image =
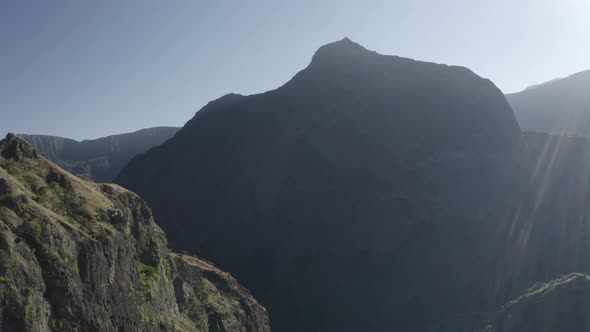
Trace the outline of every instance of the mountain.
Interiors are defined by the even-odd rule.
[[[494,84],[465,68],[422,62],[372,52],[347,39],[323,46],[314,54],[311,64],[278,89],[251,96],[229,94],[206,105],[170,140],[133,159],[118,176],[116,182],[139,193],[150,205],[174,247],[203,255],[237,276],[269,310],[276,331],[425,331],[441,320],[465,311],[492,310],[509,299],[502,292],[501,285],[507,238],[520,228],[514,222],[518,199],[523,144],[520,129],[504,96]]]
[[[529,131],[576,135],[590,135],[590,69],[562,79],[555,80],[535,86],[518,93],[510,94],[506,96],[515,113],[522,128]]]
[[[180,128],[172,127],[155,127],[141,130],[131,133],[110,136],[93,140],[85,140],[80,142],[70,139],[55,136],[37,135],[18,135],[34,146],[41,155],[65,169],[75,174],[85,174],[91,176],[96,182],[111,182],[132,157],[138,154],[146,152],[150,148],[161,144],[176,134]]]
[[[116,185],[95,183],[72,175],[39,156],[29,144],[10,133],[6,138],[0,141],[0,331],[207,331],[211,332],[226,331],[245,332],[270,331],[269,322],[265,309],[258,304],[251,295],[228,274],[199,259],[171,252],[168,248],[164,233],[155,224],[149,208],[138,196]]]

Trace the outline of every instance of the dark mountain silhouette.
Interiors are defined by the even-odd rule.
[[[241,279],[268,308],[276,331],[422,331],[444,318],[466,311],[493,310],[508,299],[502,292],[497,274],[504,273],[504,254],[510,247],[505,242],[515,229],[514,216],[517,209],[523,145],[519,127],[503,94],[490,82],[465,68],[422,62],[374,53],[346,39],[319,48],[309,66],[280,88],[262,94],[247,96],[229,94],[205,106],[175,137],[130,161],[115,182],[140,193],[150,204],[174,247],[197,253],[214,260]]]
[[[85,140],[80,142],[70,139],[60,137],[43,135],[18,135],[33,145],[41,155],[65,169],[75,174],[85,174],[91,176],[96,182],[111,182],[133,156],[145,152],[152,147],[160,145],[175,134],[181,128],[171,127],[156,127],[141,130],[131,133],[110,136],[92,140]]]
[[[165,235],[155,223],[149,208],[138,196],[114,184],[98,184],[72,175],[39,156],[29,144],[11,133],[0,142],[0,332],[40,331],[110,331],[270,332],[269,320],[265,309],[230,275],[197,258],[170,252]]]
[[[587,210],[590,205],[590,139],[581,137],[525,132],[523,136],[525,146],[523,178],[526,186],[519,204],[517,216],[514,220],[514,228],[507,244],[509,253],[504,259],[504,273],[500,282],[511,299],[504,306],[488,313],[470,311],[448,320],[438,331],[484,331],[488,332],[529,331],[590,331],[588,316],[590,299],[588,276],[590,268],[590,215]]]
[[[569,134],[590,135],[590,70],[581,72],[566,78],[554,80],[549,82],[531,87],[521,92],[507,95],[507,98],[515,113],[521,126],[524,130],[562,134]]]

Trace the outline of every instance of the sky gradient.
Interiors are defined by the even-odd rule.
[[[427,61],[465,66],[492,80],[506,93],[518,91],[530,85],[569,75],[590,68],[590,0],[504,0],[488,1],[472,0],[354,1],[346,0],[310,1],[306,0],[290,1],[107,0],[95,1],[63,0],[0,0],[0,135],[9,132],[55,135],[77,139],[88,139],[156,126],[181,126],[208,102],[230,92],[245,94],[263,92],[280,86],[308,64],[313,54],[321,45],[347,37],[371,50]]]

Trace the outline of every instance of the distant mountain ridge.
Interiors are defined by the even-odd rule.
[[[91,176],[96,182],[111,182],[130,159],[137,154],[143,153],[152,147],[160,145],[175,134],[181,128],[173,127],[156,127],[139,130],[135,132],[109,136],[97,139],[80,141],[55,136],[43,135],[32,135],[22,134],[18,135],[33,145],[41,155],[65,169],[75,174],[85,174]]]
[[[564,78],[556,78],[551,80],[550,80],[546,82],[541,83],[532,85],[527,87],[525,90],[531,90],[545,85],[554,83],[559,81],[563,79]]]
[[[530,87],[522,92],[505,95],[514,111],[521,127],[525,130],[558,134],[583,135],[590,135],[590,69],[570,76],[566,78],[558,79]]]

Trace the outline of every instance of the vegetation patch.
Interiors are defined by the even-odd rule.
[[[6,250],[0,249],[0,283],[2,280],[1,278],[7,278],[13,274],[16,264],[14,260]]]
[[[46,244],[42,239],[42,224],[37,220],[31,220],[23,223],[17,230],[18,234],[29,243],[30,246],[35,249],[35,254],[41,265],[50,269],[43,269],[43,271],[47,273],[51,272],[62,273],[67,277],[71,277],[78,272],[76,261],[65,255],[62,255],[54,248]]]
[[[36,312],[34,307],[33,306],[33,300],[32,295],[33,291],[32,288],[28,287],[25,290],[24,294],[23,294],[25,298],[24,309],[24,315],[26,320],[28,320],[32,318],[34,313]]]
[[[64,325],[65,327],[64,320],[58,320],[52,319],[50,323],[50,328],[54,331],[60,331],[64,330]]]
[[[146,301],[148,302],[152,300],[156,293],[162,280],[166,283],[169,283],[168,277],[169,269],[168,265],[166,261],[161,258],[155,265],[151,265],[145,264],[140,261],[137,261],[138,270],[140,275],[140,289],[144,296]]]
[[[80,225],[84,225],[93,218],[86,210],[85,207],[87,203],[86,199],[82,196],[77,194],[74,190],[62,188],[57,182],[51,182],[50,185],[51,193],[54,198],[52,201],[52,209],[56,212],[66,217],[71,221]],[[48,197],[48,192],[46,192],[45,197]]]
[[[137,263],[140,276],[140,289],[143,293],[147,301],[151,301],[157,289],[160,275],[159,274],[158,267],[145,264],[138,261]]]
[[[208,316],[206,308],[202,299],[197,299],[191,298],[186,305],[186,312],[188,317],[200,328],[205,331],[209,330],[208,329]]]
[[[12,159],[8,159],[1,157],[0,158],[0,167],[4,169],[7,173],[13,176],[15,176],[20,173],[20,171],[16,161]]]

